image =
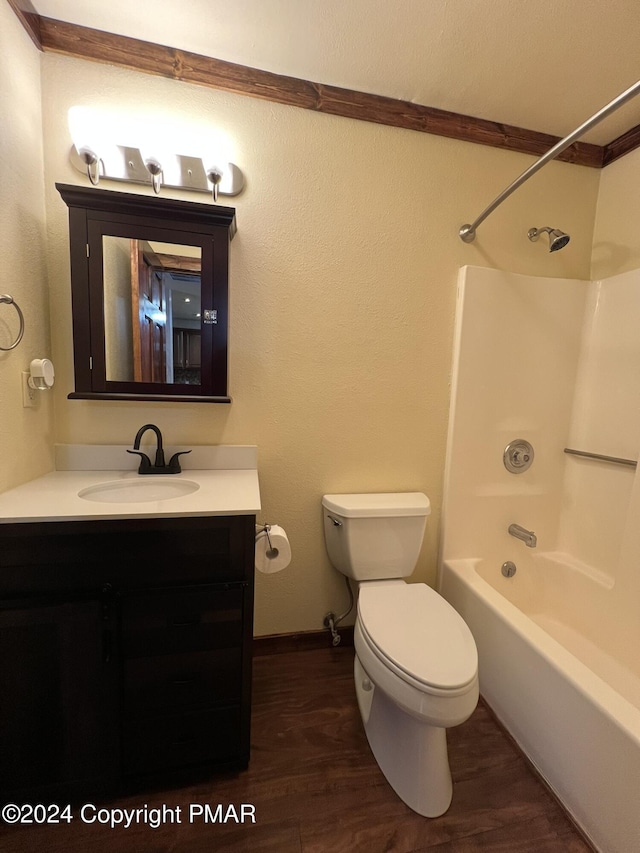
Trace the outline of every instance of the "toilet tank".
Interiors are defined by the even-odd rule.
[[[358,581],[399,578],[409,576],[414,569],[418,558],[430,509],[429,499],[422,492],[402,493],[348,494],[327,494],[322,500],[324,532],[327,551],[332,565],[340,572]]]

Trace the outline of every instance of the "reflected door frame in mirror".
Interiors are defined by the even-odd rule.
[[[55,185],[69,209],[69,236],[71,273],[75,390],[67,396],[71,399],[98,399],[209,402],[229,402],[227,379],[229,244],[236,231],[235,208],[60,184]],[[199,384],[155,381],[126,381],[109,379],[105,343],[105,296],[103,240],[108,236],[125,238],[142,243],[162,243],[186,247],[201,254],[201,299]]]

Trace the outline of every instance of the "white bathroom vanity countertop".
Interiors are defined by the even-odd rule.
[[[125,453],[128,446],[56,445],[56,470],[22,485],[0,494],[0,523],[201,516],[216,515],[244,515],[257,513],[261,508],[257,464],[256,448],[249,446],[192,447],[192,454],[180,457],[182,473],[170,475],[141,475],[137,473],[139,457]],[[107,491],[117,492],[121,487],[135,486],[142,481],[148,486],[178,483],[188,481],[198,487],[193,492],[166,499],[122,502],[84,499],[78,493],[108,483]],[[167,447],[164,452],[167,463],[173,453],[189,447]],[[154,461],[155,447],[142,446],[142,450]]]

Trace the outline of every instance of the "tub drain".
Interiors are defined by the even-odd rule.
[[[504,577],[511,578],[516,572],[516,565],[511,561],[505,561],[502,565],[501,570]]]

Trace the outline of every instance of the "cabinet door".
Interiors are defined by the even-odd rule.
[[[134,591],[123,594],[121,611],[123,688],[123,771],[127,776],[205,764],[220,765],[238,760],[242,755],[243,648],[244,588],[242,584],[229,585],[205,585]]]
[[[115,696],[113,646],[103,604],[96,600],[58,603],[31,602],[18,606],[0,605],[0,790],[5,794],[44,792],[72,793],[80,783],[105,781],[114,775],[113,756],[117,754],[117,730],[113,722]]]

